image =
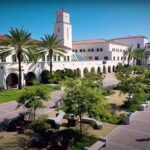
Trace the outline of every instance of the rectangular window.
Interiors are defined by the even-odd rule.
[[[123,60],[123,57],[121,57],[121,60]]]
[[[56,56],[54,56],[54,61],[56,61]]]
[[[66,61],[66,56],[64,56],[64,61]]]
[[[92,60],[92,57],[90,55],[89,60]]]
[[[76,48],[75,52],[78,52]]]
[[[101,53],[103,50],[103,48],[100,48]]]
[[[85,52],[85,49],[83,49],[83,52]]]
[[[115,57],[113,57],[113,60],[115,60]]]
[[[117,57],[117,60],[119,60],[119,57]]]
[[[60,61],[60,56],[58,56],[58,61]]]
[[[104,60],[108,60],[108,56],[104,56]]]
[[[90,49],[88,49],[88,52],[90,52]]]
[[[140,48],[140,44],[138,42],[137,47],[138,48]]]
[[[45,61],[45,55],[43,55],[42,60],[43,61]]]
[[[96,55],[95,60],[99,60],[99,57],[97,56]]]
[[[47,57],[47,61],[50,61],[50,57],[48,53]]]
[[[67,57],[67,61],[70,61],[70,57],[68,55]]]
[[[82,52],[82,49],[80,49],[80,52]]]
[[[6,59],[5,58],[1,58],[1,62],[6,62]]]
[[[94,49],[92,47],[91,51],[94,52]]]
[[[72,49],[72,52],[74,52],[74,49]]]
[[[124,57],[124,60],[126,60],[126,57]]]
[[[97,48],[97,52],[99,52],[99,48]]]

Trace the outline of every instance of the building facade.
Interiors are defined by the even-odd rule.
[[[124,63],[128,59],[124,57],[123,53],[129,46],[133,45],[134,48],[144,48],[149,43],[147,38],[143,36],[135,36],[125,37],[108,40],[100,39],[92,40],[88,40],[72,41],[72,26],[70,22],[70,15],[67,11],[59,10],[56,14],[56,19],[54,27],[54,34],[57,35],[58,39],[62,41],[62,45],[66,47],[67,52],[64,56],[54,55],[53,58],[53,70],[55,70],[67,68],[75,70],[80,77],[84,76],[84,73],[92,71],[96,72],[109,73],[114,72],[116,68],[119,63]],[[10,55],[5,59],[1,59],[0,66],[0,83],[2,83],[5,88],[15,87],[18,83],[18,64],[17,59],[15,55]],[[41,59],[39,59],[37,63],[27,62],[22,62],[22,84],[25,85],[27,84],[27,79],[29,80],[31,76],[40,81],[41,73],[45,70],[49,70],[49,57],[46,53]],[[0,40],[5,39],[5,36],[1,35]]]

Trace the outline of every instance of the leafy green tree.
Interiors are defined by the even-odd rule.
[[[25,89],[20,97],[17,101],[18,103],[18,107],[22,106],[22,105],[26,108],[31,110],[33,114],[34,118],[35,121],[36,111],[39,108],[43,108],[44,106],[42,100],[47,100],[49,96],[49,92],[41,87],[40,86],[36,86],[35,88],[31,90],[29,89]]]
[[[97,84],[95,84],[97,80],[98,79],[96,75],[92,77],[92,73],[86,76],[85,79],[79,80],[67,79],[64,83],[63,85],[65,86],[65,94],[62,100],[63,100],[63,107],[62,107],[66,113],[72,113],[79,117],[80,123],[80,132],[82,132],[82,125],[81,121],[84,114],[88,115],[89,117],[93,117],[99,119],[100,119],[100,116],[102,113],[106,108],[108,104],[104,97],[102,89],[97,86]]]
[[[37,56],[38,54],[35,50],[35,41],[34,43],[32,39],[31,41],[31,33],[30,33],[26,30],[23,28],[19,29],[15,28],[11,28],[9,32],[10,32],[10,35],[4,35],[6,36],[6,40],[0,42],[1,48],[0,56],[3,58],[7,57],[9,55],[16,55],[16,56],[18,60],[19,79],[18,82],[18,89],[22,89],[22,77],[21,62],[23,61],[27,61],[31,60],[35,61],[37,60]]]
[[[53,34],[52,35],[46,34],[45,34],[44,38],[41,38],[42,41],[41,41],[39,45],[40,45],[43,50],[41,52],[45,54],[45,53],[49,52],[48,53],[50,60],[50,72],[52,75],[52,59],[53,55],[59,54],[60,55],[65,55],[63,54],[67,52],[66,51],[63,47],[62,49],[61,43],[62,45],[62,41],[57,39],[57,36]]]

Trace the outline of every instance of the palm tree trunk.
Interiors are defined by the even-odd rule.
[[[53,65],[52,64],[52,60],[53,52],[51,48],[49,52],[50,60],[50,74],[52,74],[52,69]]]
[[[22,89],[22,76],[21,63],[21,54],[18,54],[18,62],[19,76],[18,85],[18,89]]]

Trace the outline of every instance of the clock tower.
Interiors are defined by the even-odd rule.
[[[54,28],[54,34],[57,35],[58,39],[61,40],[62,40],[63,45],[69,48],[72,48],[72,27],[70,23],[70,14],[64,10],[63,9],[58,11],[57,10],[56,17],[56,22]]]

